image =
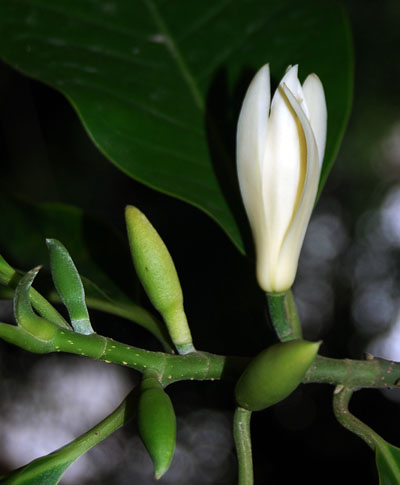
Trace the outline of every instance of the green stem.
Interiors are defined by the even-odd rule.
[[[303,382],[306,383],[327,383],[335,386],[341,384],[350,388],[382,388],[395,387],[399,385],[400,375],[400,363],[372,357],[368,360],[334,359],[321,356],[317,356],[314,362],[307,372]]]
[[[159,374],[163,386],[182,380],[210,380],[219,379],[235,381],[241,374],[251,359],[247,357],[226,356],[197,351],[186,355],[173,355],[160,352],[153,352],[124,344],[96,334],[86,335],[79,334],[56,327],[55,335],[49,340],[41,340],[20,327],[0,322],[0,337],[6,341],[34,353],[66,352],[85,356],[90,358],[133,368],[141,372],[151,368]],[[340,384],[352,388],[385,388],[398,386],[400,381],[400,363],[374,358],[364,361],[347,359],[341,360],[318,356],[306,374],[303,383],[327,383],[335,386]]]
[[[249,361],[247,357],[227,357],[198,351],[182,356],[150,351],[135,347],[95,334],[85,335],[62,329],[57,328],[53,337],[49,340],[41,340],[21,327],[0,322],[0,338],[31,352],[38,353],[63,352],[85,356],[97,360],[133,368],[143,373],[146,369],[153,369],[159,374],[161,383],[165,386],[171,383],[182,380],[204,380],[225,379],[236,380]]]
[[[348,408],[349,402],[355,389],[349,388],[342,385],[336,387],[334,391],[333,406],[335,416],[339,422],[341,424],[347,429],[358,436],[365,441],[372,450],[375,450],[378,442],[383,439],[368,426],[353,415],[350,412]]]
[[[57,452],[59,455],[61,450],[67,455],[75,459],[90,449],[122,426],[129,422],[134,417],[136,410],[137,394],[137,390],[134,389],[113,412],[103,420],[87,432],[79,437],[71,443],[65,446]]]
[[[272,324],[280,341],[283,342],[302,338],[302,331],[295,303],[293,297],[291,290],[281,294],[272,294],[274,293],[267,294],[269,312]]]
[[[31,286],[29,293],[31,302],[36,311],[44,318],[57,325],[62,328],[68,329],[72,328],[70,326],[58,311],[36,290]],[[6,284],[6,287],[2,287],[0,293],[2,298],[7,298],[11,299],[14,295],[14,291],[16,288],[23,275],[20,274],[8,265],[12,273],[7,280],[2,282],[2,284]],[[0,257],[0,262],[7,264],[1,256]]]
[[[254,480],[253,475],[252,450],[251,441],[250,424],[252,412],[240,407],[237,407],[234,414],[234,427],[233,425],[234,438],[238,461],[238,485],[253,485]]]
[[[44,353],[54,352],[55,350],[51,347],[49,347],[49,343],[36,338],[31,334],[21,327],[1,322],[0,323],[0,338],[7,342],[17,346],[23,349],[33,353],[43,354]]]
[[[1,483],[19,484],[36,483],[48,483],[46,478],[52,473],[60,478],[66,470],[74,461],[126,423],[133,418],[136,411],[137,392],[135,388],[112,413],[91,429],[70,443],[55,451],[47,455],[36,459],[23,467],[0,478]]]
[[[174,348],[165,325],[145,309],[133,303],[114,302],[104,293],[88,280],[84,278],[85,286],[89,285],[89,288],[95,288],[96,292],[101,294],[101,298],[86,296],[86,303],[88,307],[127,319],[145,328],[157,338],[162,345],[165,351],[169,353],[174,353]],[[32,305],[40,314],[44,318],[52,322],[65,329],[70,329],[71,327],[57,310],[37,291],[32,286],[30,289],[30,297]],[[0,287],[0,298],[12,299],[14,295],[14,291],[21,277],[14,269],[13,277],[7,280],[7,287]],[[60,298],[56,292],[51,292],[48,296],[50,300],[56,303],[61,303]]]
[[[399,449],[391,445],[387,442],[378,434],[368,426],[352,414],[349,410],[349,404],[352,394],[357,389],[353,389],[340,385],[335,388],[333,402],[333,407],[336,418],[345,428],[359,437],[375,452],[377,465],[381,479],[380,483],[395,484],[400,483],[400,472],[397,457]]]

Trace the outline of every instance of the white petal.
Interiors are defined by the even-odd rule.
[[[293,216],[293,212],[300,199],[299,185],[302,187],[305,173],[305,158],[301,141],[304,136],[296,114],[287,99],[280,84],[273,98],[271,105],[271,111],[267,135],[267,140],[263,164],[262,178],[263,182],[263,199],[268,225],[271,229],[271,235],[268,245],[268,250],[271,254],[271,260],[277,261],[281,245]],[[298,96],[302,96],[302,89],[297,77],[297,66],[293,66],[285,75],[283,80],[287,81]],[[304,158],[304,164],[300,163]]]
[[[249,154],[252,154],[252,160],[260,160],[264,152],[266,135],[268,123],[268,117],[270,105],[270,80],[269,65],[267,64],[259,70],[253,79],[246,93],[242,106],[238,122],[237,139],[238,157],[242,159],[242,155],[247,159]]]
[[[307,227],[314,205],[318,187],[320,171],[318,149],[310,122],[294,94],[289,90],[287,86],[283,85],[283,90],[289,102],[299,119],[303,130],[306,146],[306,171],[303,189],[301,194],[301,198],[282,245],[278,266],[279,270],[276,275],[276,279],[274,283],[274,291],[284,291],[292,286],[297,270],[298,260]]]
[[[321,82],[317,75],[313,74],[308,76],[303,85],[303,90],[309,112],[309,117],[312,129],[314,134],[318,149],[320,165],[322,165],[325,149],[327,126],[327,110],[324,90]]]
[[[264,210],[262,202],[261,169],[261,165],[265,149],[270,101],[270,81],[269,66],[265,64],[257,73],[250,85],[245,96],[239,117],[237,133],[237,165],[239,184],[244,204],[257,246],[263,246],[266,230],[266,224]]]
[[[309,118],[309,113],[302,87],[300,82],[298,79],[298,65],[293,66],[289,66],[286,71],[284,76],[278,85],[283,86],[284,83],[294,95],[301,106],[303,110]],[[278,89],[274,96],[274,99],[277,94],[279,90]],[[273,98],[271,106],[275,103]]]

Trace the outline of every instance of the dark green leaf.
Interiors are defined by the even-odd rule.
[[[8,41],[0,43],[0,55],[19,70],[58,89],[66,95],[74,106],[93,140],[103,153],[128,175],[154,188],[189,202],[203,210],[219,223],[239,248],[243,249],[237,221],[243,216],[236,183],[234,157],[234,141],[238,111],[249,81],[256,70],[266,62],[270,62],[274,82],[281,78],[287,65],[299,63],[301,78],[314,71],[322,79],[327,95],[329,122],[326,155],[321,181],[322,187],[335,157],[349,113],[352,87],[352,53],[347,19],[341,8],[333,2],[297,0],[227,0],[192,2],[184,0],[144,0],[134,2],[123,0],[15,0],[0,3],[0,37]]]
[[[382,439],[380,439],[376,448],[376,464],[378,469],[380,485],[400,485],[400,449],[388,443]]]

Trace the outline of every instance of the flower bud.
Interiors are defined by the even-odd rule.
[[[162,316],[167,326],[171,338],[179,353],[184,354],[194,351],[191,334],[183,307],[183,296],[181,287],[174,263],[168,250],[161,238],[144,214],[134,206],[126,206],[126,219],[130,248],[136,272],[151,302]]]
[[[314,74],[309,75],[302,86],[297,77],[298,66],[289,67],[270,103],[270,79],[269,66],[265,65],[260,69],[251,83],[244,99],[238,123],[237,138],[237,169],[241,193],[255,241],[257,278],[260,286],[268,293],[279,293],[288,290],[292,285],[296,274],[299,256],[305,234],[316,198],[325,147],[327,115],[324,91],[319,78]]]
[[[138,403],[138,426],[141,437],[145,446],[151,457],[154,467],[155,478],[159,479],[169,468],[174,455],[176,438],[176,418],[172,403],[168,395],[163,389],[157,378],[144,375],[141,385],[141,392]]]
[[[235,390],[236,400],[241,407],[253,411],[262,410],[279,402],[292,393],[301,382],[310,366],[317,355],[321,342],[310,342],[298,339],[283,343],[276,344],[264,350],[251,361],[242,374],[237,383]]]

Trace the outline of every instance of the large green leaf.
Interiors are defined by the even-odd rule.
[[[379,481],[380,485],[400,485],[400,449],[388,443],[382,439],[379,439],[376,449],[376,460],[379,476]]]
[[[135,412],[136,400],[136,392],[134,389],[118,407],[115,411],[86,433],[82,435],[75,440],[56,451],[48,455],[38,458],[25,466],[11,473],[6,476],[0,477],[0,483],[6,485],[56,485],[69,466],[77,459],[116,430],[129,421],[133,416]]]
[[[336,153],[349,112],[352,86],[352,54],[346,17],[340,7],[331,2],[296,0],[205,0],[194,2],[183,0],[11,0],[0,2],[0,56],[21,71],[54,87],[64,93],[74,106],[93,140],[103,153],[128,175],[157,189],[185,200],[202,209],[221,225],[238,247],[243,248],[236,220],[241,210],[236,185],[234,162],[234,143],[236,119],[245,90],[254,72],[265,62],[270,62],[274,82],[279,80],[288,64],[299,63],[301,78],[314,71],[322,78],[326,91],[329,115],[329,124],[326,157],[321,181],[323,185]]]

